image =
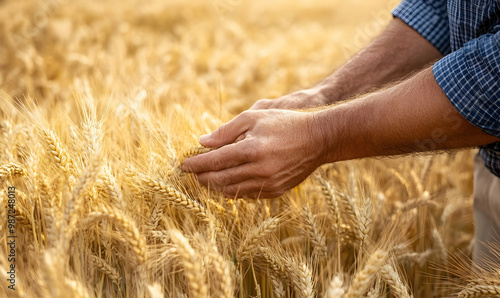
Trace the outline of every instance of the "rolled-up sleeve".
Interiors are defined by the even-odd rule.
[[[486,34],[470,41],[462,48],[446,56],[434,64],[433,69],[434,77],[453,105],[465,119],[485,132],[500,138],[500,31],[494,34]]]
[[[447,9],[447,0],[434,0],[430,1],[420,0],[403,0],[392,12],[393,16],[399,18],[415,30],[432,44],[444,55],[450,53],[450,36]]]

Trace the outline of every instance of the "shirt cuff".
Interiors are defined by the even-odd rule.
[[[434,64],[433,69],[433,73],[437,82],[458,112],[467,120],[474,125],[478,127],[483,131],[500,138],[500,32],[496,34],[485,34],[476,39],[470,41],[462,48],[446,56]]]
[[[393,16],[399,18],[419,33],[423,37],[427,39],[432,44],[444,55],[445,55],[451,52],[449,29],[446,1],[435,1],[431,4],[421,0],[403,0],[392,12]]]

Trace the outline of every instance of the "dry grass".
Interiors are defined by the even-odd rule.
[[[274,200],[251,200],[228,198],[199,186],[192,177],[178,170],[184,157],[207,152],[196,143],[201,134],[208,133],[260,98],[270,98],[313,85],[370,40],[390,20],[389,1],[281,1],[150,1],[146,4],[133,0],[116,1],[6,0],[0,2],[0,144],[0,297],[250,297],[342,297],[422,297],[495,295],[500,285],[497,275],[471,269],[472,211],[472,151],[379,160],[371,159],[324,165],[301,185]],[[16,186],[16,292],[8,289],[8,261],[7,187]],[[224,14],[216,14],[214,3]]]

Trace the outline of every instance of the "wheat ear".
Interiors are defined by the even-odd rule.
[[[302,212],[306,228],[306,232],[309,239],[313,245],[314,249],[314,252],[320,256],[327,257],[327,252],[326,239],[320,230],[312,213],[309,206],[304,206]]]
[[[218,252],[212,252],[208,254],[210,262],[213,266],[211,266],[216,276],[217,284],[216,286],[215,297],[233,297],[234,293],[233,286],[233,282],[231,278],[231,272],[230,267],[226,260]]]
[[[316,175],[316,181],[320,184],[323,195],[328,206],[331,214],[334,218],[334,228],[337,232],[339,227],[341,219],[341,216],[338,204],[338,201],[333,189],[330,183],[318,175],[317,177]]]
[[[286,294],[286,291],[285,286],[282,279],[275,273],[273,272],[272,271],[269,275],[271,282],[272,288],[274,293],[277,298],[285,298]]]
[[[335,276],[330,282],[328,285],[327,292],[326,290],[325,298],[338,298],[342,297],[345,293],[345,289],[343,287],[343,283],[342,279],[338,276]]]
[[[2,185],[7,178],[10,178],[18,176],[27,176],[27,171],[22,168],[21,166],[14,163],[9,163],[0,167],[0,185]]]
[[[400,277],[400,276],[393,266],[389,264],[384,264],[380,269],[380,274],[385,282],[389,285],[392,294],[397,297],[402,298],[408,298],[413,297],[409,293],[407,286],[403,282]]]
[[[182,159],[183,160],[190,157],[201,154],[209,152],[215,149],[211,148],[208,148],[203,146],[194,146],[183,152]]]
[[[360,216],[359,214],[359,210],[353,199],[350,195],[339,192],[337,192],[338,197],[339,196],[344,208],[347,215],[350,220],[352,228],[356,231],[359,231],[359,220]]]
[[[260,247],[258,248],[259,254],[259,256],[262,256],[272,271],[273,272],[280,277],[284,277],[288,280],[291,280],[286,269],[286,262],[282,260],[286,257],[282,254],[274,253],[273,252],[269,247]]]
[[[158,194],[165,203],[188,210],[196,214],[199,219],[205,222],[210,222],[206,209],[198,202],[194,200],[189,198],[185,195],[179,191],[163,182],[155,180],[148,176],[142,175],[140,178],[143,183],[151,190],[155,193]]]
[[[432,249],[428,249],[422,252],[411,252],[403,254],[398,255],[397,258],[398,261],[408,261],[416,263],[420,265],[421,266],[425,265],[424,264],[430,257],[434,252],[434,250]]]
[[[292,281],[295,286],[297,296],[305,298],[311,298],[315,297],[313,275],[311,269],[304,262],[292,261],[296,265],[291,268],[295,268],[292,273]]]
[[[367,198],[364,201],[364,205],[361,214],[360,213],[358,232],[358,237],[360,241],[360,251],[362,251],[368,240],[368,235],[371,229],[372,217],[372,204],[371,199]]]
[[[104,166],[103,175],[100,176],[97,182],[98,187],[102,190],[101,192],[104,198],[110,201],[112,205],[121,210],[125,210],[125,203],[123,199],[121,191],[115,178],[108,166]]]
[[[351,298],[360,297],[366,293],[372,282],[374,278],[376,272],[378,272],[380,268],[384,263],[388,255],[386,251],[379,249],[372,254],[365,265],[362,270],[358,271],[351,282],[349,289],[346,295],[346,298]]]
[[[64,233],[65,240],[64,245],[64,249],[65,251],[68,247],[74,231],[76,227],[76,224],[79,218],[78,214],[83,204],[83,199],[86,191],[92,184],[95,180],[100,170],[100,160],[96,154],[82,175],[79,179],[67,204],[64,213],[64,224],[66,225]]]
[[[258,247],[262,242],[265,237],[269,234],[273,232],[278,228],[279,218],[273,217],[268,219],[263,222],[250,233],[246,237],[240,245],[237,252],[237,260],[241,261],[249,257]]]
[[[113,282],[114,283],[118,285],[121,281],[121,277],[115,268],[114,268],[103,259],[92,254],[89,254],[89,258],[93,265],[100,271],[110,278]]]
[[[206,223],[214,223],[214,228],[222,242],[227,242],[228,240],[225,229],[220,222],[209,216],[205,207],[197,201],[188,197],[179,191],[163,182],[155,180],[148,176],[142,175],[140,179],[150,190],[159,195],[162,200],[163,200],[159,207],[157,212],[163,212],[165,205],[162,203],[168,204],[191,211],[202,221]]]
[[[201,262],[193,249],[186,238],[177,230],[171,230],[169,234],[170,234],[172,240],[177,247],[177,251],[184,267],[184,274],[188,282],[188,286],[191,291],[192,297],[207,297],[208,291],[203,271]]]
[[[72,159],[67,151],[64,147],[59,140],[51,130],[45,129],[41,131],[41,136],[43,139],[49,153],[51,157],[62,171],[68,176],[71,175],[73,168],[73,163]]]
[[[489,297],[494,296],[496,297],[500,295],[500,286],[494,285],[485,285],[476,284],[472,285],[466,285],[468,286],[457,294],[457,297],[463,298],[472,297]]]
[[[120,211],[114,208],[103,206],[100,211],[94,212],[89,213],[87,217],[79,222],[82,227],[89,226],[96,222],[103,220],[108,220],[113,223],[123,231],[124,235],[131,247],[135,254],[137,260],[139,264],[145,264],[147,260],[146,247],[146,242],[144,237],[140,233],[136,225],[133,221]]]

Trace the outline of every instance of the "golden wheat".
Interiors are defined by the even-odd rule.
[[[152,1],[142,7],[132,0],[88,1],[4,1],[0,5],[0,36],[4,42],[0,49],[0,198],[0,297],[318,297],[385,297],[494,296],[499,279],[496,275],[470,270],[473,239],[472,160],[474,150],[427,156],[409,156],[391,159],[367,159],[323,165],[311,177],[281,197],[267,201],[231,198],[202,187],[192,175],[179,171],[183,159],[215,150],[196,145],[200,135],[209,133],[252,105],[259,98],[271,98],[314,85],[381,31],[391,18],[390,9],[396,5],[388,0],[335,2],[327,0],[289,1]],[[9,289],[9,240],[16,236],[16,292]],[[462,259],[464,269],[457,273],[453,262]]]

